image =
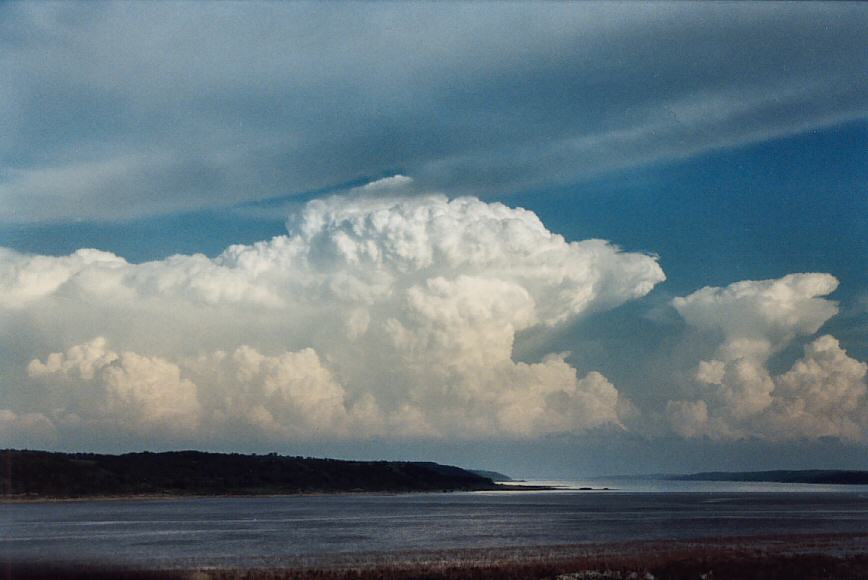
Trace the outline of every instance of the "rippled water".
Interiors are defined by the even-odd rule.
[[[493,547],[777,534],[868,532],[868,488],[816,487],[750,484],[752,491],[744,491],[741,484],[674,484],[684,491],[636,491],[656,487],[648,482],[591,482],[594,487],[621,485],[620,491],[491,492],[469,493],[222,498],[134,501],[98,501],[0,505],[0,558],[17,560],[105,562],[154,566],[271,565],[302,556],[341,553]]]

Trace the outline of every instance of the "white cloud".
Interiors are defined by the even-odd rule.
[[[868,398],[865,378],[868,365],[849,357],[834,337],[826,335],[819,338],[805,347],[804,357],[797,361],[790,370],[776,378],[775,402],[769,411],[768,420],[774,435],[779,438],[833,436],[853,440],[868,439]]]
[[[347,437],[354,433],[353,427],[368,427],[364,421],[379,423],[376,410],[362,400],[357,411],[349,408],[346,390],[324,366],[317,353],[311,347],[295,352],[285,352],[275,356],[265,356],[252,348],[243,346],[230,353],[220,351],[183,362],[187,375],[208,390],[201,395],[211,422],[210,427],[216,431],[226,427],[251,430],[271,439],[293,440],[314,437]],[[355,432],[362,436],[371,434]]]
[[[730,348],[737,348],[738,339],[748,339],[764,341],[775,347],[785,344],[796,336],[813,334],[830,318],[838,313],[836,303],[822,297],[834,292],[839,282],[829,274],[808,273],[804,274],[791,274],[777,280],[749,281],[737,282],[724,288],[706,287],[687,296],[673,299],[673,306],[690,325],[702,330],[722,333]],[[745,343],[746,350],[750,351],[757,345]]]
[[[10,410],[0,408],[0,440],[4,447],[24,447],[38,445],[50,445],[57,442],[57,430],[49,418],[40,413],[17,413]]]
[[[868,439],[868,400],[865,382],[866,364],[849,357],[833,336],[820,336],[805,346],[804,355],[787,372],[773,376],[767,368],[770,357],[786,348],[798,336],[811,336],[838,310],[836,304],[824,297],[837,288],[837,280],[828,274],[793,274],[777,280],[739,282],[724,288],[705,288],[686,297],[674,299],[673,305],[689,324],[702,331],[719,334],[721,342],[713,359],[700,361],[695,375],[699,399],[691,401],[670,401],[666,413],[674,431],[686,437],[708,436],[714,438],[762,437],[776,440],[802,438],[837,437],[856,441]]]
[[[698,400],[696,401],[669,401],[666,407],[666,415],[674,431],[683,437],[691,438],[702,436],[708,434],[708,427],[709,417],[708,408],[704,400]]]
[[[67,283],[80,273],[94,270],[99,267],[104,273],[100,280],[103,286],[111,282],[107,273],[127,264],[124,260],[110,253],[89,249],[83,249],[63,258],[25,255],[0,247],[0,297],[2,308],[11,309],[24,307],[33,302],[57,292],[61,286]],[[94,292],[98,292],[99,288],[94,288]]]
[[[199,406],[195,384],[181,377],[179,366],[161,358],[144,356],[129,351],[119,353],[109,350],[103,337],[72,347],[65,353],[53,353],[44,361],[33,359],[28,366],[27,373],[34,381],[49,386],[44,391],[47,401],[53,408],[57,423],[82,421],[91,428],[125,430],[144,435],[153,433],[179,435],[195,432],[199,426]]]
[[[665,277],[654,257],[624,252],[602,240],[570,242],[548,231],[533,212],[471,199],[430,195],[410,198],[336,198],[312,201],[287,220],[288,235],[251,245],[232,246],[215,258],[182,255],[136,265],[111,254],[86,249],[64,257],[30,256],[7,250],[0,251],[0,343],[14,346],[0,363],[22,369],[19,386],[6,392],[1,405],[35,406],[62,429],[119,429],[142,436],[158,431],[191,438],[263,438],[271,440],[365,437],[528,437],[620,423],[617,409],[629,406],[605,377],[594,372],[581,376],[558,354],[536,362],[515,362],[512,351],[517,332],[536,327],[543,329],[643,296]]]

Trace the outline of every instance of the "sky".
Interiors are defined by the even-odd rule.
[[[845,3],[137,3],[0,3],[0,154],[0,447],[114,452],[187,448],[367,459],[415,459],[494,469],[525,478],[733,469],[868,468],[868,40],[868,7]]]

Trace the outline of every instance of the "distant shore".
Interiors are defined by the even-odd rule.
[[[497,578],[526,579],[547,578],[565,580],[616,579],[633,580],[646,579],[697,580],[755,579],[778,580],[796,578],[807,580],[833,578],[844,580],[868,578],[868,533],[712,538],[705,539],[482,549],[322,555],[296,559],[277,566],[262,568],[198,568],[159,570],[132,570],[98,566],[37,564],[18,562],[1,562],[8,576],[21,580],[91,578],[98,580],[117,578],[140,580],[155,578],[214,580],[300,578],[372,580],[376,579],[425,578],[431,580],[458,578],[492,579]]]

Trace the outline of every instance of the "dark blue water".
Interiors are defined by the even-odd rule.
[[[285,560],[313,555],[465,548],[484,548],[620,541],[679,539],[755,535],[868,532],[868,492],[736,492],[714,491],[710,492],[549,492],[318,496],[263,498],[221,498],[137,501],[98,501],[0,505],[0,559],[13,560],[105,562],[151,566],[275,565]]]

